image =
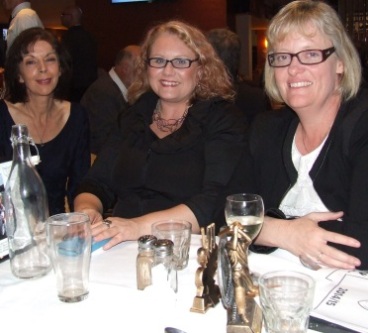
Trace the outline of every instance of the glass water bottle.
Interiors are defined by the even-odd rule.
[[[11,170],[5,188],[5,206],[6,230],[8,239],[10,264],[12,272],[16,277],[25,279],[38,277],[47,274],[51,268],[46,239],[46,227],[45,222],[49,215],[46,191],[43,183],[38,173],[31,162],[30,143],[37,148],[28,134],[28,128],[24,125],[14,125],[12,128],[11,140],[13,148],[13,160]]]

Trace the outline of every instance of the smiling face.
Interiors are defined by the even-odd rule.
[[[189,68],[174,68],[170,62],[163,68],[154,68],[147,66],[148,81],[152,89],[160,98],[162,102],[179,103],[187,103],[191,98],[194,90],[197,84],[200,67],[197,62],[193,62]],[[152,45],[149,56],[150,58],[154,57],[158,57],[170,60],[176,58],[186,58],[192,60],[196,58],[196,54],[181,41],[177,36],[165,32],[158,36]]]
[[[329,100],[336,97],[339,84],[339,78],[343,71],[343,65],[334,52],[326,61],[321,63],[312,65],[304,65],[299,62],[297,57],[293,57],[290,66],[274,69],[276,83],[282,97],[286,104],[287,104],[296,111],[310,107],[316,109],[328,104]],[[274,52],[278,52],[297,53],[303,50],[317,49],[322,50],[332,47],[332,43],[317,30],[312,26],[307,26],[302,34],[298,32],[294,32],[286,36],[284,40],[278,43],[274,49]]]
[[[53,93],[57,85],[60,74],[60,67],[58,58],[56,52],[48,42],[40,40],[28,49],[29,53],[24,56],[22,61],[19,65],[19,72],[20,74],[19,81],[25,84],[28,95],[32,95],[47,96]]]

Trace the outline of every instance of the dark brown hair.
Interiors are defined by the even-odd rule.
[[[37,27],[22,31],[14,41],[7,53],[5,64],[4,77],[6,90],[5,93],[5,99],[13,103],[19,102],[23,103],[28,101],[27,90],[25,84],[20,82],[20,75],[19,66],[25,55],[29,54],[29,49],[38,41],[44,41],[49,43],[55,51],[58,58],[61,74],[59,78],[58,83],[54,91],[54,98],[62,100],[63,99],[67,99],[71,73],[71,62],[69,54],[61,45],[52,33],[44,29]]]

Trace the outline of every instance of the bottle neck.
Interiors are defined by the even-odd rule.
[[[30,153],[30,147],[29,143],[26,143],[18,141],[19,142],[14,143],[13,146],[13,161],[16,162],[23,163],[30,159],[31,154]]]
[[[28,132],[28,128],[24,125],[14,125],[12,128],[11,140],[13,148],[13,161],[20,162],[30,161],[31,155],[30,145],[33,145],[35,148],[38,156],[39,156],[39,152],[37,147],[33,141],[31,137],[29,137]]]

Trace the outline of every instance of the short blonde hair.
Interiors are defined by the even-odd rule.
[[[343,99],[347,100],[355,96],[359,89],[362,78],[362,70],[359,55],[336,12],[334,9],[325,3],[320,1],[301,0],[291,2],[281,9],[271,21],[268,27],[266,34],[268,41],[270,54],[274,51],[275,46],[286,38],[287,35],[294,31],[305,35],[305,27],[311,24],[321,33],[327,37],[332,43],[335,48],[335,53],[344,66],[344,71],[341,77],[339,89]],[[275,80],[274,67],[273,69],[266,60],[265,69],[265,85],[266,93],[276,102],[283,102]]]
[[[176,36],[185,43],[188,48],[192,50],[199,59],[198,62],[201,67],[197,85],[193,93],[192,99],[197,99],[204,100],[213,97],[218,96],[228,100],[233,100],[235,95],[230,78],[224,65],[217,55],[215,51],[202,32],[198,29],[188,24],[181,21],[170,21],[156,26],[149,31],[141,48],[141,54],[137,62],[136,73],[134,81],[128,90],[128,99],[130,103],[134,103],[142,94],[151,89],[148,82],[147,73],[147,60],[150,56],[151,48],[158,36],[164,33],[169,33]]]

